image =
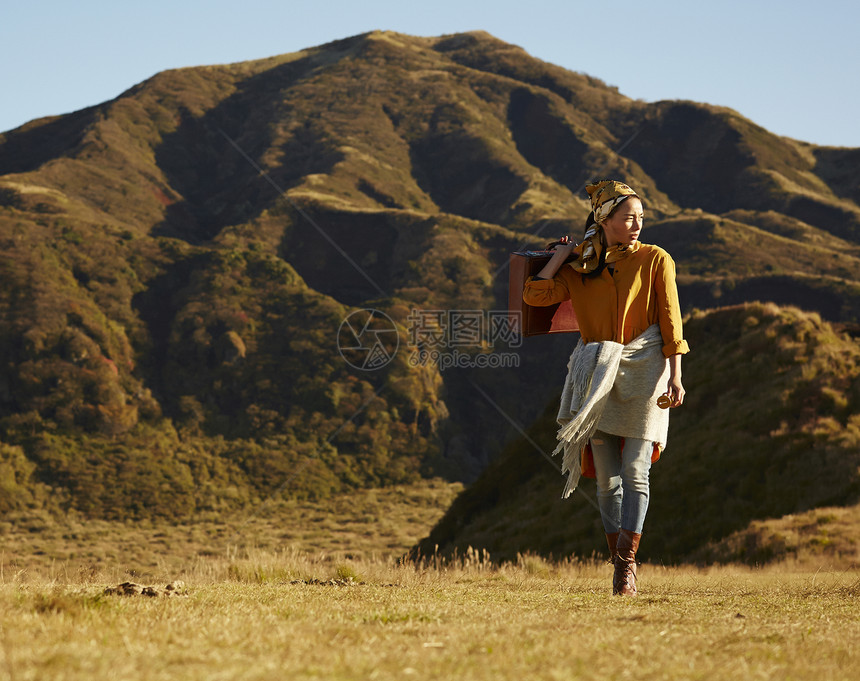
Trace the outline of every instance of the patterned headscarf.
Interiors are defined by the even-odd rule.
[[[590,196],[595,222],[599,223],[606,219],[617,205],[626,198],[632,196],[639,197],[632,188],[625,184],[617,181],[609,180],[604,180],[599,182],[587,185],[586,190]]]
[[[602,253],[604,249],[603,231],[600,227],[600,223],[607,218],[615,207],[630,196],[639,197],[632,188],[621,182],[610,180],[603,180],[585,186],[592,204],[592,212],[587,221],[583,241],[573,250],[577,255],[577,259],[569,263],[576,271],[586,274],[593,272],[599,267]],[[627,254],[628,246],[618,245],[607,248],[604,263],[614,262],[622,258]]]

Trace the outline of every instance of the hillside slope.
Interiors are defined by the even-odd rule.
[[[685,404],[672,412],[667,449],[651,471],[651,500],[641,548],[641,559],[666,563],[691,559],[760,559],[782,555],[765,541],[743,540],[750,521],[774,518],[822,507],[860,503],[860,347],[816,315],[770,304],[754,303],[696,313],[686,322],[685,333],[694,350],[685,360],[684,382],[688,392]],[[540,455],[554,447],[556,409],[549,408],[524,438],[516,442],[456,499],[446,515],[415,551],[424,555],[471,547],[487,550],[500,561],[528,551],[559,557],[575,554],[581,557],[604,551],[603,527],[594,503],[594,483],[586,479],[569,500],[560,499],[564,481],[555,462]],[[857,547],[847,536],[847,549],[853,557]],[[740,551],[738,546],[762,546],[761,550]]]

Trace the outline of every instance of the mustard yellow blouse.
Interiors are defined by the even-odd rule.
[[[632,243],[625,257],[615,262],[614,275],[607,266],[598,277],[584,277],[566,264],[561,267],[553,279],[539,280],[530,277],[525,284],[523,300],[531,306],[547,306],[570,298],[579,323],[580,332],[584,342],[609,340],[626,344],[642,333],[654,323],[659,323],[664,344],[662,350],[665,357],[689,352],[689,346],[683,338],[682,322],[675,275],[675,265],[670,255],[660,247],[637,242]]]

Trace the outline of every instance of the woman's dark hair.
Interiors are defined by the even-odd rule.
[[[605,236],[602,229],[598,229],[598,234],[603,248],[600,249],[598,264],[595,270],[590,273],[582,273],[583,283],[586,278],[591,278],[598,277],[606,266],[605,260],[606,248]],[[594,212],[592,211],[589,215],[586,221],[584,231],[584,235],[596,224],[594,217]]]

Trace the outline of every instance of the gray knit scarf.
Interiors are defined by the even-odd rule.
[[[571,355],[557,419],[560,426],[557,435],[559,443],[553,454],[563,452],[562,471],[570,473],[562,497],[566,498],[575,490],[581,475],[580,452],[597,430],[623,437],[650,440],[665,448],[670,410],[657,408],[656,398],[665,391],[669,373],[668,363],[662,352],[663,341],[658,324],[654,324],[627,345],[611,341],[584,343],[580,340]]]

